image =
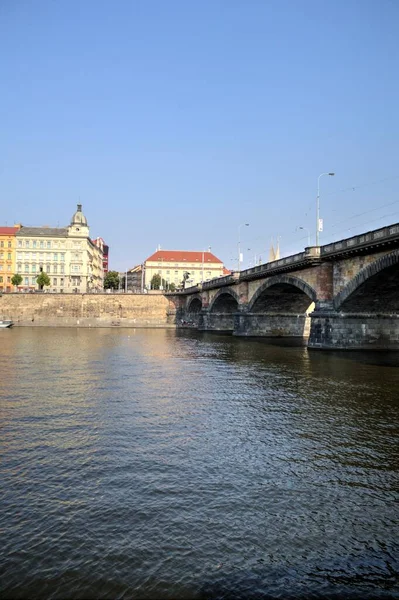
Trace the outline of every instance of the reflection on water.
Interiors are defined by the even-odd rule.
[[[394,354],[308,352],[306,348],[192,331],[22,328],[0,331],[1,512],[0,590],[2,598],[397,598],[399,594],[398,511],[399,356]]]

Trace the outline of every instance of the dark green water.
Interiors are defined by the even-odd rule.
[[[93,330],[23,328],[0,331],[0,598],[243,598],[399,598],[398,468],[399,410],[399,354],[325,353],[260,341],[171,330]]]

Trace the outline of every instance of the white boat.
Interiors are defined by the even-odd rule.
[[[11,320],[0,320],[0,328],[9,328],[13,325],[13,321]]]

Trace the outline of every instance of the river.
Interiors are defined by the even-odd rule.
[[[162,330],[17,328],[0,331],[0,543],[0,596],[4,598],[56,599],[61,598],[203,599],[292,598],[399,598],[398,472],[399,406],[399,354],[308,351],[303,347],[189,331]]]

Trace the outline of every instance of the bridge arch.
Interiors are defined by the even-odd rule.
[[[239,298],[237,294],[232,290],[228,288],[220,288],[213,298],[209,306],[209,312],[219,312],[232,314],[238,310]]]
[[[308,310],[310,303],[317,301],[317,293],[309,284],[298,278],[285,275],[279,275],[267,279],[258,289],[254,294],[248,304],[248,312],[257,312],[280,311],[297,313],[300,312],[304,313]]]
[[[201,296],[197,295],[190,298],[187,305],[187,312],[191,314],[192,313],[196,314],[200,312],[202,308],[202,301]]]
[[[364,268],[338,293],[334,299],[334,306],[336,310],[343,310],[343,312],[397,312],[399,309],[399,250],[396,250],[378,259]],[[382,311],[379,301],[383,296],[384,304]]]

